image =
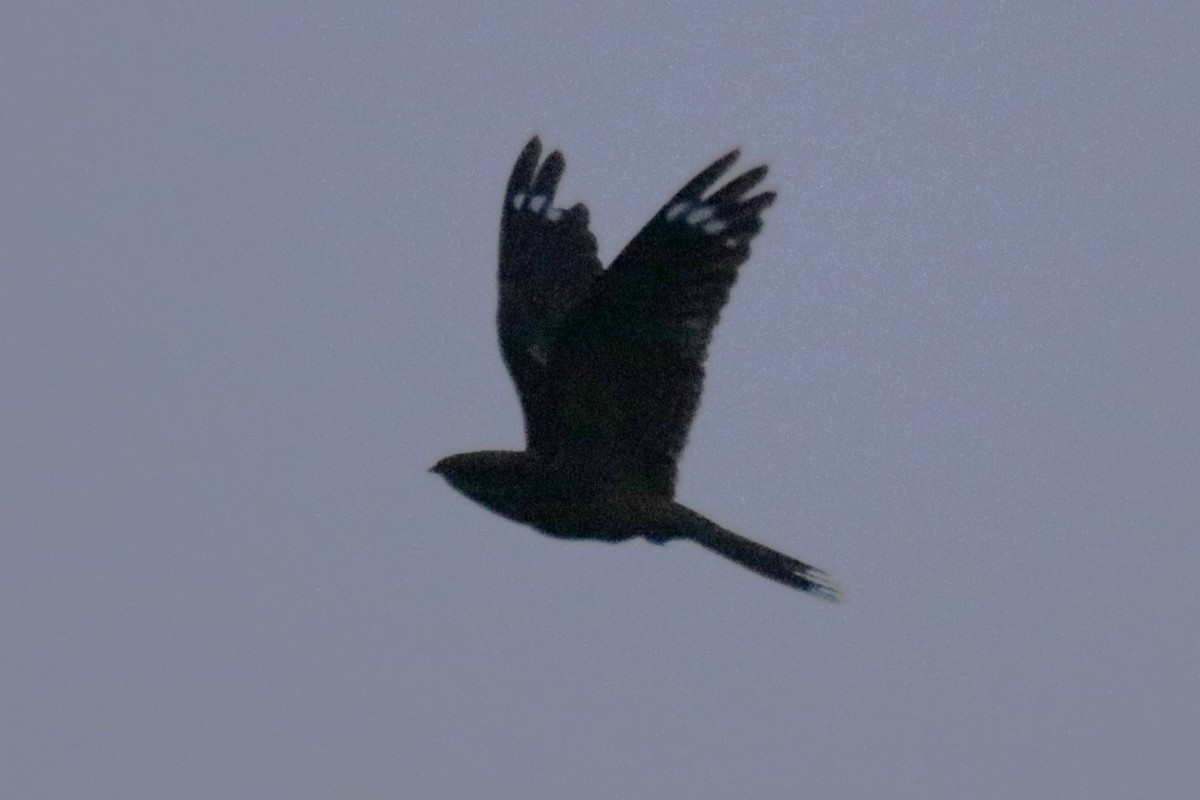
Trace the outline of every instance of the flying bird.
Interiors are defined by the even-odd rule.
[[[736,150],[713,162],[673,196],[606,269],[601,266],[586,206],[554,207],[555,193],[566,163],[557,149],[542,161],[540,140],[535,135],[519,155],[506,188],[500,229],[498,330],[502,355],[519,396],[525,422],[526,450],[461,453],[444,458],[431,469],[462,494],[498,514],[556,538],[619,541],[642,537],[659,545],[675,539],[691,540],[766,577],[826,600],[837,601],[841,592],[824,571],[739,535],[674,501],[677,464],[700,399],[708,345],[720,312],[762,226],[761,214],[775,199],[774,192],[751,193],[768,172],[764,164],[710,191],[739,156]]]

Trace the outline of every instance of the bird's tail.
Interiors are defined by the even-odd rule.
[[[720,526],[697,513],[677,504],[677,508],[685,510],[689,518],[685,530],[679,533],[684,537],[692,539],[706,548],[746,567],[762,575],[830,602],[839,602],[841,598],[841,589],[826,572],[759,543],[741,536]]]

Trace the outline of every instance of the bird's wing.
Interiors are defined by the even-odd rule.
[[[775,200],[773,191],[745,197],[767,175],[766,165],[752,169],[705,196],[739,155],[735,150],[712,164],[683,187],[634,238],[600,277],[561,328],[550,360],[554,422],[546,453],[566,469],[581,470],[581,478],[613,482],[658,495],[673,494],[677,462],[700,398],[708,343],[741,265],[750,255],[750,241],[762,227],[761,212]]]
[[[520,398],[526,426],[527,446],[534,451],[544,449],[551,401],[547,391],[548,362],[552,343],[571,309],[579,303],[602,268],[597,256],[597,242],[588,227],[588,210],[582,203],[566,210],[554,207],[554,194],[565,167],[563,155],[556,150],[538,165],[542,145],[536,136],[529,141],[518,158],[506,188],[500,234],[498,328],[501,351]]]

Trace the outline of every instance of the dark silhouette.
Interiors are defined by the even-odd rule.
[[[839,600],[839,591],[823,571],[736,534],[673,501],[677,462],[700,399],[708,342],[741,264],[750,256],[750,240],[762,229],[760,215],[776,198],[772,191],[745,197],[767,174],[767,166],[758,166],[704,197],[738,156],[738,150],[725,155],[695,177],[662,208],[605,271],[600,264],[586,206],[554,208],[554,195],[566,163],[557,150],[539,164],[541,145],[535,136],[520,153],[506,189],[500,235],[498,331],[503,356],[517,389],[524,413],[527,450],[464,453],[447,457],[431,468],[461,493],[501,515],[556,537],[619,541],[641,536],[660,544],[678,537],[696,542],[763,575],[827,600]]]

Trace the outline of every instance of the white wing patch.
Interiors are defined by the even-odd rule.
[[[668,208],[664,216],[666,221],[674,221],[682,219],[687,224],[698,227],[704,233],[708,235],[716,235],[722,233],[730,224],[726,221],[715,217],[717,210],[713,205],[703,205],[695,206],[686,202],[678,202]],[[727,239],[724,244],[730,248],[737,247],[737,242],[733,239]]]
[[[689,204],[681,202],[674,205],[666,212],[665,219],[668,221],[673,221],[690,208]]]
[[[544,215],[550,222],[557,222],[561,220],[565,211],[561,209],[552,207],[550,196],[541,194],[530,196],[522,191],[513,195],[511,202],[513,210],[525,210],[535,214]]]

